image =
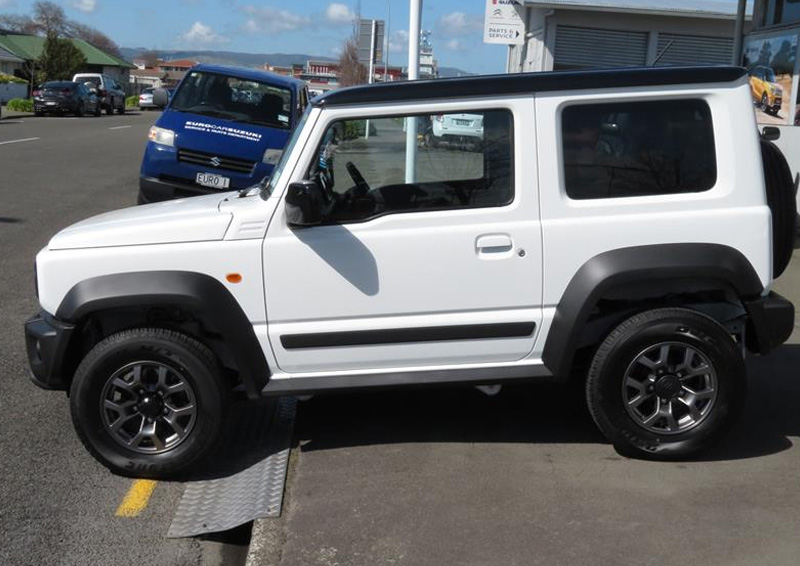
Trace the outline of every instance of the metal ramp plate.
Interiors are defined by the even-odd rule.
[[[283,398],[278,401],[275,411],[260,411],[260,415],[239,415],[237,424],[234,428],[236,446],[228,447],[214,459],[223,461],[238,448],[248,444],[258,446],[257,454],[262,458],[238,471],[221,477],[188,482],[167,534],[169,538],[188,537],[229,530],[258,518],[280,516],[297,400],[293,398]]]

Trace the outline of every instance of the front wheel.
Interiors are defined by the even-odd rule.
[[[663,459],[686,458],[706,448],[728,429],[742,408],[746,387],[744,363],[736,344],[725,329],[712,319],[700,313],[685,309],[670,308],[647,311],[627,320],[611,332],[596,352],[589,371],[586,390],[589,409],[597,425],[620,452],[627,455]]]
[[[218,363],[210,350],[195,339],[173,331],[153,328],[144,328],[124,331],[106,338],[96,345],[83,360],[77,370],[71,388],[70,402],[73,422],[82,441],[93,456],[113,472],[128,476],[155,478],[173,477],[184,472],[214,449],[221,436],[223,416],[226,412],[229,392],[223,381]]]

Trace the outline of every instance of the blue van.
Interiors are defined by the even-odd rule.
[[[140,172],[139,204],[249,187],[270,174],[308,102],[308,92],[304,81],[259,70],[200,64],[189,70],[156,123],[151,129]]]

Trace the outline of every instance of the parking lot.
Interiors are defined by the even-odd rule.
[[[258,565],[512,564],[796,565],[800,554],[800,488],[797,481],[800,459],[800,325],[789,343],[768,358],[749,360],[750,393],[743,417],[724,443],[694,462],[660,463],[630,460],[619,456],[594,427],[578,391],[567,387],[512,387],[489,399],[472,389],[427,390],[318,397],[299,405],[283,517],[258,524],[260,548],[252,553]],[[136,517],[114,516],[133,481],[111,475],[91,458],[74,434],[64,393],[41,391],[29,382],[22,323],[37,310],[32,269],[35,254],[57,230],[92,214],[135,204],[138,170],[147,132],[157,113],[77,119],[24,117],[0,120],[0,307],[4,321],[0,330],[0,478],[0,564],[236,564],[242,554],[194,539],[164,538],[184,485],[159,481],[146,508]],[[792,264],[776,288],[800,306],[800,250],[796,249]]]

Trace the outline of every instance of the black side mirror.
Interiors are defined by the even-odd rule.
[[[153,97],[153,102],[157,107],[162,108],[166,107],[169,101],[169,95],[166,89],[159,88],[154,90]]]
[[[324,203],[323,193],[320,185],[315,181],[308,180],[292,183],[289,185],[286,197],[286,211],[287,223],[291,226],[295,226],[300,227],[318,225],[322,222]]]
[[[777,141],[781,136],[781,132],[779,128],[772,126],[764,127],[761,136],[761,138],[767,141]]]

